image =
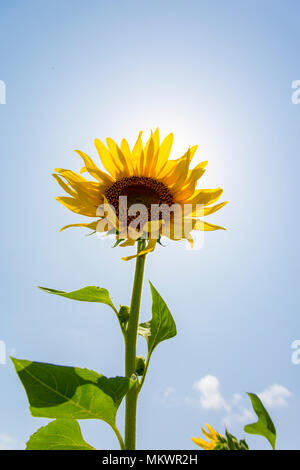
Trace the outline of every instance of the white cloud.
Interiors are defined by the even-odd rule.
[[[193,387],[197,394],[196,401],[202,409],[207,410],[222,411],[223,413],[222,423],[226,426],[230,426],[235,422],[243,422],[249,418],[249,412],[242,404],[243,399],[241,395],[237,393],[233,395],[231,400],[226,400],[221,393],[220,383],[217,377],[210,375],[206,375],[195,383]],[[195,401],[188,399],[188,402]]]
[[[174,388],[170,386],[168,386],[162,390],[159,390],[157,394],[157,398],[160,402],[168,407],[174,407],[178,406],[179,402],[177,396],[176,397],[176,392]]]
[[[174,388],[169,386],[169,387],[166,388],[163,392],[163,398],[166,399],[172,395],[173,393],[174,395],[174,390],[175,392]]]
[[[287,406],[287,399],[291,396],[291,392],[285,387],[279,384],[273,384],[262,392],[258,394],[259,397],[267,408],[270,407],[270,408],[281,407]]]
[[[243,405],[238,405],[235,409],[231,409],[223,419],[223,424],[228,427],[233,425],[234,423],[249,424],[249,423],[254,421],[255,420],[255,416],[253,412],[252,412]]]
[[[24,449],[25,445],[21,442],[4,433],[0,433],[0,450],[20,450]]]
[[[249,421],[255,419],[254,417],[254,413],[243,407],[240,413],[236,415],[236,419],[241,423],[251,422]]]
[[[199,392],[199,402],[201,407],[205,409],[212,409],[216,410],[225,409],[229,411],[229,407],[230,408],[222,396],[220,392],[220,384],[218,378],[211,375],[207,375],[194,384],[194,389]]]
[[[225,412],[222,421],[225,426],[231,426],[234,422],[243,423],[250,422],[254,417],[252,412],[243,405],[243,397],[238,393],[234,393],[230,400],[226,400],[221,393],[220,383],[217,377],[210,375],[206,375],[194,384],[194,389],[197,393],[197,397],[196,400],[202,409],[208,410],[221,411]],[[188,399],[187,401],[192,401]]]
[[[224,425],[229,427],[237,423],[247,424],[256,421],[256,416],[252,410],[246,397],[238,393],[234,393],[230,399],[227,399],[222,395],[220,383],[217,377],[212,375],[207,375],[195,382],[193,388],[197,395],[186,397],[186,402],[192,404],[197,403],[202,409],[223,412],[223,416],[222,421]],[[274,407],[281,407],[287,405],[287,399],[291,396],[291,392],[285,387],[279,384],[274,384],[260,393],[258,395],[267,409]]]
[[[234,405],[236,405],[240,403],[243,399],[243,398],[240,394],[236,393],[235,393],[232,398],[231,403]]]

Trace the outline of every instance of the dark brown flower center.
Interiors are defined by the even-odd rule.
[[[151,205],[163,205],[172,206],[174,203],[174,198],[167,186],[161,182],[149,177],[130,176],[132,177],[126,177],[116,181],[105,191],[105,196],[109,204],[111,204],[114,208],[118,218],[123,211],[122,202],[120,206],[120,196],[127,196],[127,207],[129,210],[131,206],[135,204],[142,204],[147,210],[148,217],[148,221],[153,220],[153,212]],[[139,213],[135,216],[133,215],[129,215],[127,210],[127,224],[128,224],[138,217]],[[160,213],[159,218],[163,217]],[[144,220],[145,224],[147,220]]]

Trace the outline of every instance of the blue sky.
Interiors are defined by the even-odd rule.
[[[95,157],[94,138],[127,138],[133,143],[140,129],[147,133],[159,126],[162,136],[174,131],[175,138],[172,156],[177,158],[190,145],[199,144],[196,161],[209,160],[207,171],[201,182],[202,187],[224,187],[224,199],[231,202],[208,220],[227,227],[227,231],[206,233],[203,249],[195,252],[187,251],[183,242],[159,249],[148,257],[145,278],[152,281],[166,301],[177,323],[178,336],[156,348],[140,401],[138,428],[138,447],[146,449],[194,449],[190,437],[201,434],[201,426],[208,422],[222,433],[225,419],[232,433],[242,437],[250,408],[245,392],[263,393],[278,431],[278,448],[300,448],[299,426],[300,412],[299,379],[300,367],[291,362],[291,343],[300,337],[299,306],[298,194],[300,105],[291,103],[292,81],[299,79],[300,5],[298,1],[256,0],[165,1],[43,0],[4,0],[0,7],[0,78],[7,86],[6,105],[0,105],[0,149],[2,160],[2,254],[0,339],[6,343],[8,353],[20,358],[91,368],[109,376],[123,374],[123,352],[121,338],[115,319],[107,307],[73,302],[42,293],[35,286],[39,284],[67,291],[92,284],[108,288],[117,304],[129,304],[133,264],[120,261],[126,249],[113,249],[111,240],[101,241],[79,229],[58,233],[63,224],[80,222],[81,218],[63,208],[54,200],[60,191],[51,175],[56,166],[80,170],[80,162],[73,150],[78,148]],[[0,365],[0,448],[22,447],[30,435],[48,420],[34,418],[29,414],[26,397],[11,364]],[[108,426],[101,422],[81,421],[85,439],[99,449],[117,448],[117,441]],[[141,319],[148,319],[151,307],[149,287],[145,284]],[[262,438],[249,436],[247,440],[254,448],[269,448]],[[145,354],[145,347],[141,340],[138,351]]]

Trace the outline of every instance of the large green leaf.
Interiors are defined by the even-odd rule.
[[[40,428],[32,435],[26,445],[26,450],[96,450],[84,440],[78,422],[73,419],[58,419],[51,422],[47,425]]]
[[[114,427],[115,423],[117,410],[123,398],[129,389],[131,384],[130,379],[123,377],[107,378],[91,370],[29,361],[12,358],[15,368],[26,391],[30,406],[30,411],[33,416],[50,418],[99,419],[103,420]]]
[[[158,292],[150,282],[151,291],[152,297],[152,318],[150,321],[140,324],[138,332],[142,336],[144,336],[147,341],[149,354],[151,354],[157,345],[161,342],[176,336],[177,332],[175,322],[166,304]]]
[[[110,298],[109,293],[107,289],[94,286],[88,286],[75,291],[67,292],[52,289],[38,286],[40,289],[48,293],[57,295],[71,299],[80,301],[95,302],[103,303],[108,305],[116,311],[114,304]]]
[[[250,434],[260,435],[264,437],[268,440],[271,445],[273,449],[275,449],[276,435],[276,430],[274,425],[267,411],[263,405],[261,401],[257,395],[252,393],[248,393],[252,403],[253,408],[258,418],[258,422],[244,426],[244,431]]]

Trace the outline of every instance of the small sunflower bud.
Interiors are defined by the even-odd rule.
[[[218,441],[214,449],[215,450],[249,450],[249,448],[245,440],[240,440],[239,442],[236,437],[232,435],[226,430],[226,438],[222,436],[218,435]]]
[[[136,359],[136,373],[138,376],[142,376],[144,372],[145,368],[145,358],[142,356],[137,356]]]
[[[126,324],[128,322],[129,318],[129,314],[130,308],[127,306],[121,306],[121,307],[118,314],[119,319],[122,324]]]

